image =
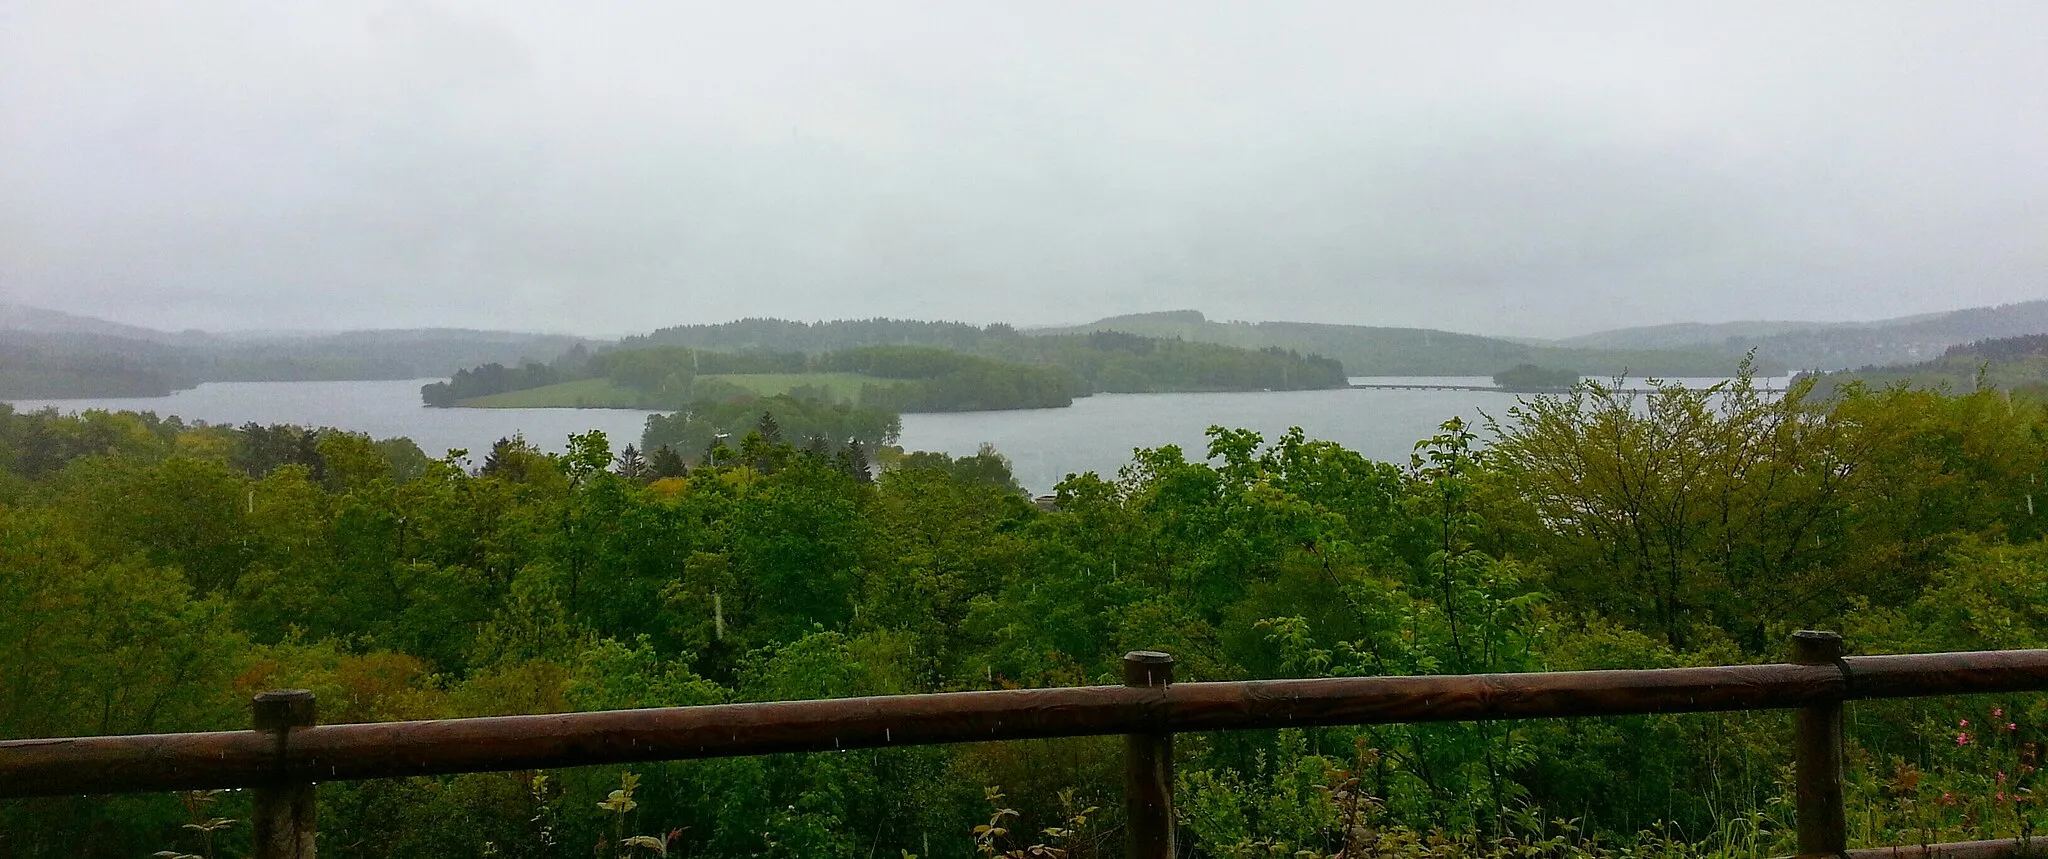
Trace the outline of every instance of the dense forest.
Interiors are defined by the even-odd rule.
[[[196,378],[165,371],[150,361],[111,354],[63,354],[30,345],[0,339],[0,396],[26,399],[96,397],[158,397],[197,384]]]
[[[751,428],[759,432],[769,444],[787,442],[811,451],[858,457],[872,456],[895,444],[901,431],[901,416],[889,411],[856,406],[843,401],[837,402],[800,389],[792,394],[712,400],[704,405],[669,414],[649,416],[641,442],[641,449],[652,452],[669,451],[687,463],[717,461],[724,442],[738,444]]]
[[[2048,473],[2048,424],[2038,403],[2000,393],[1848,388],[1823,401],[1801,386],[1780,399],[1740,382],[1718,389],[1629,394],[1594,385],[1527,401],[1495,427],[1449,422],[1405,463],[1373,462],[1331,443],[1215,428],[1204,451],[1141,449],[1119,474],[1070,477],[1047,509],[1022,497],[996,450],[967,457],[811,448],[774,415],[700,464],[653,463],[590,432],[555,456],[510,439],[489,451],[430,460],[409,443],[314,428],[193,426],[148,415],[0,411],[0,738],[244,728],[251,693],[283,686],[316,689],[325,721],[341,722],[1114,682],[1119,654],[1137,648],[1175,653],[1183,680],[1669,666],[1775,660],[1790,629],[1833,627],[1864,653],[2048,646],[2048,551],[2038,496]],[[1183,735],[1177,747],[1183,840],[1195,856],[1398,856],[1775,855],[1790,852],[1785,714],[1751,713]],[[653,832],[669,856],[966,856],[1043,846],[1074,856],[1119,855],[1120,745],[1108,737],[322,785],[321,855],[346,857],[645,855],[620,835]],[[2048,709],[2034,697],[1857,704],[1851,730],[1850,820],[1859,843],[1903,843],[2038,830],[2036,744],[2048,735]],[[0,854],[25,857],[246,851],[247,826],[206,822],[247,820],[246,793],[0,802]]]

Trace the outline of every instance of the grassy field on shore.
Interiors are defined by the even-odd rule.
[[[700,380],[714,380],[743,388],[761,396],[771,396],[788,392],[799,387],[824,388],[834,400],[857,400],[863,384],[889,384],[893,381],[858,373],[836,372],[785,374],[731,374],[700,377]]]

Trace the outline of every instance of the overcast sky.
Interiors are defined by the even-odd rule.
[[[1042,325],[1144,310],[1198,308],[1219,319],[1292,319],[1545,336],[1677,320],[1872,318],[2048,296],[2048,2],[1550,3],[979,2],[675,3],[0,0],[0,299],[165,328],[503,327],[605,334],[754,315],[815,319],[880,315]]]

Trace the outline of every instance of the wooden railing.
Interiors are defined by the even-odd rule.
[[[2048,690],[2048,650],[1843,657],[1839,635],[1807,631],[1793,635],[1790,663],[1669,669],[1474,675],[1173,683],[1173,657],[1145,650],[1125,655],[1125,685],[951,693],[388,723],[316,725],[314,695],[301,689],[262,693],[254,700],[254,730],[246,731],[0,741],[0,798],[216,788],[253,788],[256,855],[261,859],[313,859],[316,782],[864,748],[1118,734],[1126,735],[1126,810],[1130,855],[1141,859],[1174,857],[1172,739],[1179,732],[1310,726],[1601,716],[1794,708],[1798,848],[1801,856],[1941,856],[1969,859],[2010,855],[2027,846],[2018,840],[1847,850],[1842,785],[1842,707],[1846,700]]]

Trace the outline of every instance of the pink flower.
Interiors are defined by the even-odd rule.
[[[1968,727],[1970,721],[1966,719],[1959,719],[1958,724],[1959,727]]]
[[[1960,731],[1956,737],[1956,743],[1960,746],[1969,744],[1971,737],[1969,733]]]
[[[1996,782],[2003,783],[2007,778],[2007,774],[2003,771],[1996,771]]]
[[[2005,795],[2003,791],[1995,793],[1995,799],[2000,802],[2003,802],[2005,799]]]
[[[2006,730],[2010,732],[2016,731],[2016,723],[2012,723],[2008,722],[2006,726]]]
[[[1995,708],[1992,712],[1993,717],[2003,717],[2003,712],[2002,708]]]

